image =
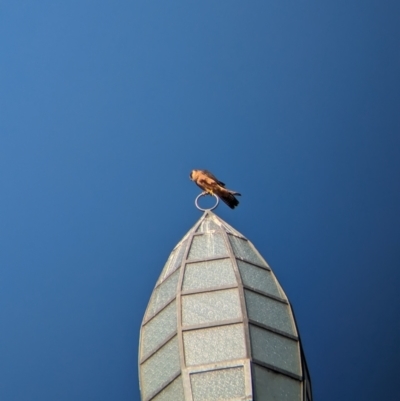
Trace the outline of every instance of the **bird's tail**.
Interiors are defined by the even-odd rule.
[[[220,195],[221,200],[225,203],[232,209],[239,205],[239,201],[235,198],[235,194],[237,196],[241,196],[241,194],[237,192],[229,190],[224,190]]]

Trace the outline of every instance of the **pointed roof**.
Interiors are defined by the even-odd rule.
[[[194,401],[227,399],[256,400],[270,399],[273,394],[284,391],[289,398],[275,398],[279,400],[311,400],[311,386],[292,310],[286,296],[268,264],[248,239],[208,209],[171,252],[154,289],[142,323],[139,358],[141,392],[143,401],[190,400]]]

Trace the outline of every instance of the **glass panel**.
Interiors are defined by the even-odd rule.
[[[200,232],[207,232],[221,229],[221,227],[214,222],[211,218],[206,218],[201,224],[197,230],[195,231]]]
[[[254,364],[253,367],[253,372],[254,378],[253,380],[255,392],[255,401],[301,401],[301,383],[298,381],[278,373],[269,370]]]
[[[239,237],[243,237],[244,239],[244,236],[223,220],[219,219],[219,221],[222,225],[223,227],[227,232]]]
[[[172,303],[156,316],[145,325],[142,327],[141,338],[141,358],[143,359],[148,355],[177,330],[177,318],[176,303],[174,300]]]
[[[210,261],[186,264],[183,286],[183,290],[194,290],[219,287],[226,285],[235,285],[237,284],[231,260],[229,259],[222,259]]]
[[[205,234],[193,237],[193,241],[191,246],[189,255],[189,259],[202,259],[214,257],[228,256],[227,250],[222,234],[215,233],[213,234]]]
[[[240,258],[261,266],[268,266],[265,262],[252,247],[249,242],[243,239],[230,235],[228,235],[235,255]]]
[[[248,263],[238,260],[238,265],[242,280],[244,284],[249,286],[260,291],[270,294],[283,299],[286,299],[285,295],[281,291],[279,285],[271,272],[264,269],[259,268]]]
[[[184,241],[179,247],[172,251],[167,261],[166,265],[165,265],[158,281],[158,283],[160,283],[179,267],[181,266],[182,260],[186,249],[187,241]]]
[[[169,385],[165,388],[155,397],[150,401],[183,401],[185,400],[184,395],[183,385],[181,376],[180,376],[176,379]]]
[[[147,320],[154,315],[176,296],[178,279],[179,277],[179,271],[177,271],[172,275],[154,290],[147,308],[145,316],[145,320]]]
[[[213,292],[188,295],[182,297],[182,325],[191,325],[214,322],[237,318],[241,318],[241,308],[238,289],[232,289],[231,290],[213,291]]]
[[[250,325],[250,337],[253,357],[263,362],[295,374],[301,376],[300,360],[299,356],[300,354],[298,342],[252,325]]]
[[[140,366],[141,378],[141,386],[142,398],[144,399],[148,397],[153,393],[158,390],[180,371],[180,366],[178,344],[177,337],[174,337],[151,357]]]
[[[234,368],[230,368],[193,374],[190,377],[194,401],[207,401],[230,400],[243,400],[245,396],[245,387],[244,370],[241,366]]]
[[[248,290],[245,290],[245,297],[248,314],[249,319],[255,320],[257,322],[288,333],[296,336],[296,332],[293,319],[288,305],[271,299]]]
[[[186,363],[188,365],[204,364],[228,360],[244,358],[246,354],[245,349],[244,330],[242,324],[224,326],[184,332],[183,335]]]

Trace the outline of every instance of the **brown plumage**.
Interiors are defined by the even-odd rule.
[[[239,193],[225,188],[225,184],[217,179],[213,174],[206,170],[193,170],[190,174],[190,179],[195,182],[198,186],[206,192],[212,195],[216,195],[225,203],[231,208],[234,209],[240,202],[234,197],[242,195]]]

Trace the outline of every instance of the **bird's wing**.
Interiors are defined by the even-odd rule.
[[[216,195],[232,209],[234,209],[237,205],[238,207],[239,202],[235,197],[234,195],[241,195],[233,191],[231,191],[221,187],[217,187],[215,190]]]
[[[224,182],[218,180],[212,173],[207,170],[202,170],[202,173],[213,180],[219,185],[223,187],[225,187],[225,183],[222,183]]]

